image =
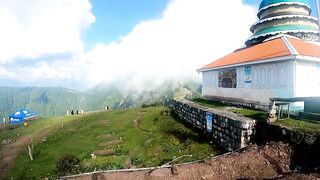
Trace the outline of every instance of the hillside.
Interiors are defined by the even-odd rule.
[[[65,113],[67,108],[78,108],[84,106],[84,93],[79,92],[74,90],[63,88],[59,88],[47,87],[49,88],[29,87],[22,88],[14,87],[0,87],[0,113],[1,117],[6,116],[22,108],[26,108],[32,110],[40,115],[44,117],[49,117],[57,115],[61,115]]]
[[[145,90],[135,91],[130,88],[124,89],[122,84],[117,83],[105,84],[101,84],[89,90],[83,92],[65,88],[53,87],[27,87],[23,88],[17,87],[0,87],[0,117],[7,116],[12,113],[21,108],[27,108],[37,113],[43,117],[48,117],[65,115],[67,109],[71,109],[78,110],[82,109],[86,111],[102,110],[107,106],[115,109],[139,107],[145,104],[152,104],[156,103],[161,104],[165,104],[171,98],[175,96],[182,96],[186,95],[186,90],[194,94],[198,94],[199,88],[199,84],[192,82],[181,82],[169,81],[156,86],[152,87]]]
[[[81,168],[77,172],[84,172],[102,169],[111,169],[141,167],[157,166],[168,162],[177,157],[187,155],[189,156],[177,160],[176,162],[183,162],[202,159],[208,156],[217,154],[218,152],[214,147],[206,142],[200,137],[177,120],[168,115],[169,111],[166,107],[151,107],[126,110],[118,110],[74,116],[61,117],[39,120],[31,122],[30,126],[0,132],[0,142],[4,139],[11,138],[18,139],[15,143],[7,145],[1,145],[1,153],[0,157],[6,157],[6,159],[15,159],[16,154],[21,153],[18,157],[12,169],[9,173],[8,178],[21,179],[38,179],[46,177],[54,177],[56,174],[55,170],[56,162],[66,154],[73,155],[79,158],[81,163]],[[27,150],[26,145],[30,144],[31,137],[34,142],[34,160],[30,162]],[[1,168],[10,167],[10,162],[2,161]],[[91,153],[96,154],[96,158],[91,158]]]

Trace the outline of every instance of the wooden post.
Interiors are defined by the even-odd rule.
[[[290,117],[290,102],[288,105],[288,120]]]
[[[278,111],[277,120],[281,119],[280,118],[280,109],[281,105],[278,105]]]
[[[28,145],[28,152],[30,160],[33,161],[32,148],[31,150],[30,145]]]

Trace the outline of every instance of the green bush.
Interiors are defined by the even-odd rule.
[[[70,155],[65,155],[56,162],[56,173],[58,176],[62,176],[79,173],[79,171],[81,168],[80,160],[76,156]]]
[[[127,155],[129,151],[127,149],[119,148],[120,149],[116,149],[115,154],[116,156]]]
[[[141,154],[139,154],[133,157],[132,158],[132,162],[134,165],[138,165],[143,163],[144,159],[143,161],[143,155]]]

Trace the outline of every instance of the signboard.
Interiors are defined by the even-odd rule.
[[[206,115],[207,128],[207,132],[212,132],[212,123],[213,115],[211,113],[207,112]]]
[[[251,78],[252,71],[251,66],[246,66],[245,68],[244,66],[245,76],[245,83],[252,83],[252,76]]]

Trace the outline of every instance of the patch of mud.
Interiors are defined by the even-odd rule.
[[[118,145],[124,142],[123,141],[122,139],[117,139],[119,140],[115,140],[103,143],[100,143],[99,146],[105,146]]]
[[[115,151],[114,149],[106,149],[102,150],[98,150],[94,151],[94,154],[99,156],[103,156],[112,155],[116,152]]]

